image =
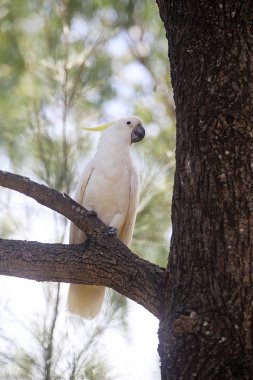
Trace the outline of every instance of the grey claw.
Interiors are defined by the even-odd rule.
[[[94,210],[90,210],[89,212],[88,210],[87,216],[93,216],[97,217],[97,212]]]
[[[107,235],[112,236],[116,236],[118,231],[118,229],[114,227],[109,226],[105,229],[104,234]]]

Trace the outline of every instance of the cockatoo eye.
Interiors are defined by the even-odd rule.
[[[127,125],[131,125],[131,121],[127,121],[126,125],[127,123]]]

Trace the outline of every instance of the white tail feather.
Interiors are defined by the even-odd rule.
[[[96,317],[100,310],[104,299],[105,287],[84,285],[70,284],[68,296],[67,307],[70,313],[76,314],[87,319],[92,319]]]

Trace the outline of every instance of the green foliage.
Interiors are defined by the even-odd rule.
[[[134,147],[140,168],[142,186],[141,199],[132,248],[138,255],[161,265],[166,265],[169,243],[170,207],[174,166],[174,146],[175,142],[174,113],[167,56],[167,43],[155,3],[145,0],[110,0],[2,0],[0,7],[0,143],[1,169],[12,170],[33,177],[60,191],[72,194],[76,185],[78,174],[94,143],[88,133],[81,132],[81,127],[128,114],[136,114],[143,118],[148,138]],[[126,311],[126,299],[114,292],[110,294],[100,325],[82,326],[82,346],[77,347],[74,355],[68,349],[68,342],[73,338],[67,333],[62,335],[63,326],[59,322],[60,316],[61,296],[60,287],[47,287],[45,298],[46,313],[31,322],[31,326],[24,328],[32,334],[34,349],[31,353],[25,346],[8,340],[7,351],[0,350],[0,376],[6,379],[81,380],[109,379],[104,357],[99,354],[99,340],[109,325],[127,331]],[[0,201],[2,212],[0,226],[1,237],[14,236],[17,229],[29,231],[31,223],[36,219],[31,210],[26,212],[26,219],[16,214],[2,195]],[[61,241],[66,233],[66,221],[56,215],[52,221],[56,234],[55,240]]]

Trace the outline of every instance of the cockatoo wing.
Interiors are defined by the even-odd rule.
[[[130,185],[129,198],[129,204],[125,222],[122,229],[119,232],[118,236],[119,238],[125,245],[130,246],[133,234],[136,217],[138,208],[139,198],[139,186],[140,188],[139,178],[138,174],[134,168],[133,167],[132,172]]]
[[[77,187],[74,198],[76,202],[82,205],[83,205],[84,194],[93,170],[93,166],[91,161],[85,169],[82,174]],[[75,224],[71,223],[70,227],[69,242],[69,243],[78,244],[82,243],[86,240],[87,236],[86,236],[85,232],[81,231]]]
[[[68,294],[67,307],[70,313],[76,314],[88,319],[94,318],[100,310],[103,300],[105,291],[105,287],[73,284],[70,284]],[[82,175],[77,188],[75,196],[75,199],[78,203],[83,205],[85,190],[87,186],[93,170],[92,161],[86,168]],[[69,242],[73,244],[79,244],[84,242],[87,238],[86,233],[77,228],[72,222],[70,228],[70,233]]]

